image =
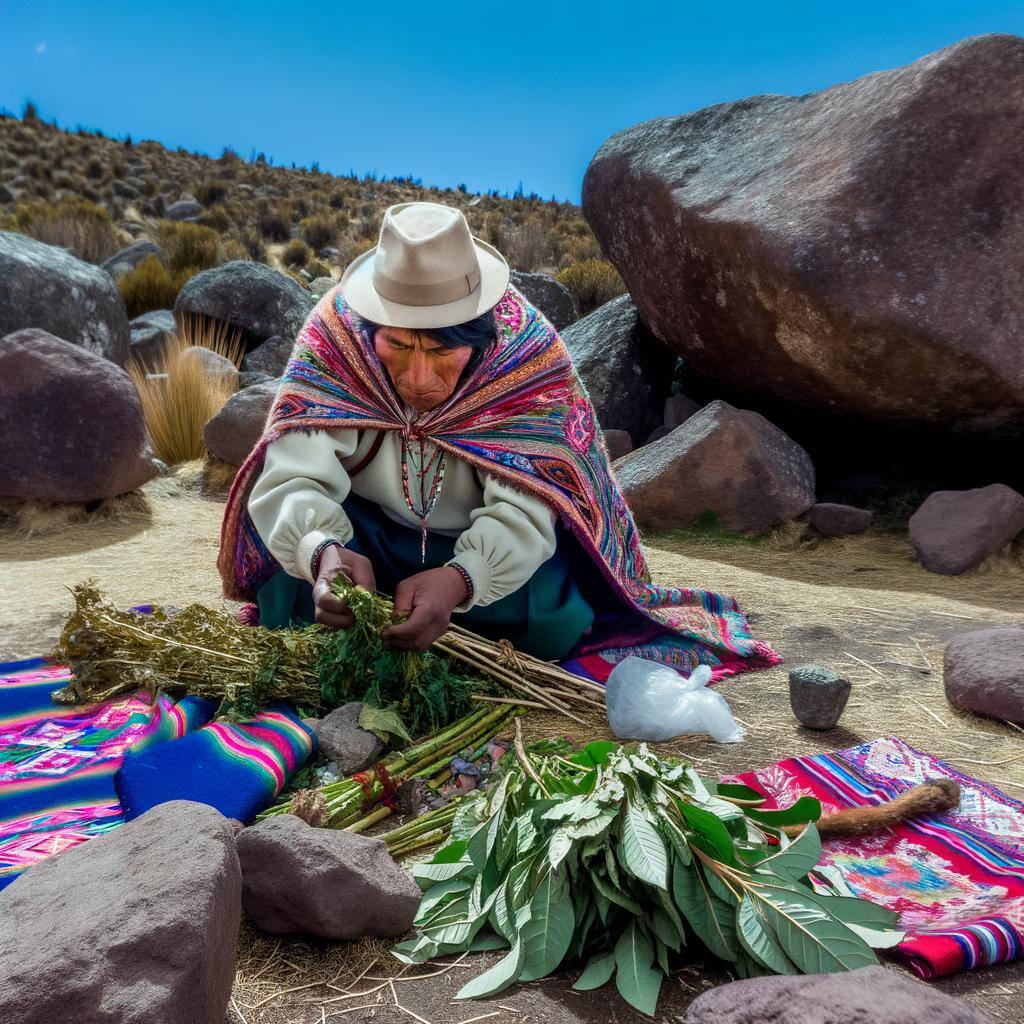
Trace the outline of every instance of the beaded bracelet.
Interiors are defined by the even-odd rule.
[[[472,578],[467,570],[460,564],[454,561],[446,564],[460,573],[463,579],[469,592],[468,596],[465,600],[471,599],[475,594],[475,589]]]
[[[322,554],[327,548],[333,545],[344,547],[341,541],[334,538],[326,538],[318,543],[313,552],[310,559],[310,574],[312,579],[316,581],[319,574],[319,561]]]

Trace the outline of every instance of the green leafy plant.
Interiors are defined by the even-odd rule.
[[[487,997],[518,981],[536,980],[567,964],[584,965],[574,987],[591,990],[614,979],[620,995],[641,1012],[653,1015],[672,957],[711,955],[732,964],[740,977],[838,971],[878,963],[872,948],[890,947],[902,939],[893,912],[838,892],[812,873],[822,852],[813,819],[822,813],[817,801],[806,799],[783,811],[759,810],[763,798],[748,788],[704,781],[684,762],[658,759],[643,746],[623,749],[612,743],[591,743],[573,756],[530,757],[517,738],[518,764],[484,794],[465,798],[453,816],[450,840],[430,860],[411,869],[424,894],[416,922],[421,933],[393,950],[399,959],[416,964],[447,953],[507,948],[505,957],[461,988],[458,998]],[[783,826],[807,823],[796,839],[788,840]]]

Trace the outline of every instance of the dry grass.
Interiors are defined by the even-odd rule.
[[[239,365],[244,351],[240,334],[224,324],[201,318],[179,318],[177,333],[152,360],[150,369],[140,361],[130,361],[126,368],[138,391],[148,432],[158,457],[170,466],[203,457],[203,427],[221,408],[234,389],[234,383],[224,376],[209,373],[202,361],[185,355],[187,350],[195,346],[207,348]]]
[[[581,317],[625,292],[625,286],[620,276],[610,262],[600,258],[588,258],[571,264],[556,275],[558,281],[567,287],[572,294]]]
[[[66,196],[57,204],[41,201],[19,204],[6,220],[0,218],[0,224],[11,230],[20,232],[48,244],[65,248],[80,259],[94,263],[101,263],[123,247],[109,213],[104,207],[81,197]]]

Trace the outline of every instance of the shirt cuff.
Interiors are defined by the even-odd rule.
[[[344,545],[346,539],[320,531],[312,531],[304,536],[299,542],[296,549],[296,567],[301,577],[314,585],[316,579],[312,577],[310,562],[313,554],[319,544],[326,540],[336,540],[340,544]]]
[[[492,573],[491,567],[481,554],[467,548],[449,560],[446,564],[458,563],[468,574],[472,582],[473,592],[466,600],[453,609],[453,613],[464,613],[482,602],[490,590]]]

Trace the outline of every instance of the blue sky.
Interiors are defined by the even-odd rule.
[[[639,121],[765,92],[798,94],[907,62],[966,36],[994,31],[1024,34],[1024,3],[975,0],[917,2],[721,3],[576,2],[428,3],[225,3],[178,0],[173,3],[0,0],[0,105],[19,114],[27,97],[62,126],[83,126],[217,155],[228,145],[244,156],[261,150],[279,164],[319,165],[325,172],[414,176],[426,183],[513,192],[521,181],[526,191],[578,202],[586,165],[605,137]]]

